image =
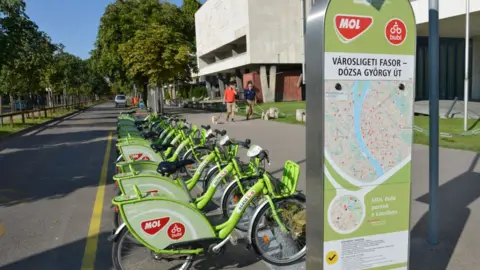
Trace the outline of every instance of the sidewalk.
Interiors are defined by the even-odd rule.
[[[476,269],[480,263],[480,258],[475,254],[480,254],[480,236],[476,227],[480,222],[480,161],[480,153],[440,148],[440,186],[439,190],[440,210],[439,226],[440,244],[432,248],[426,243],[428,222],[428,147],[423,145],[414,145],[413,152],[411,222],[411,246],[410,269],[432,270],[449,269],[461,270]],[[221,123],[212,128],[225,129],[231,137],[241,140],[248,138],[254,143],[269,151],[272,163],[270,170],[280,172],[286,160],[292,160],[298,162],[301,166],[301,176],[298,189],[305,190],[305,127],[300,125],[294,125],[256,119],[244,122],[244,117],[237,117],[236,123],[226,122],[222,115]],[[167,108],[167,112],[180,114],[193,123],[199,125],[211,125],[211,116],[219,114],[195,109]],[[239,155],[245,155],[243,150]]]

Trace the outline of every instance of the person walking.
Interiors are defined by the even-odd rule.
[[[227,110],[227,114],[226,119],[227,123],[229,120],[230,114],[232,118],[231,119],[233,123],[234,121],[235,112],[236,106],[236,97],[237,93],[236,88],[236,82],[232,80],[233,81],[230,81],[229,85],[226,89],[224,95],[224,104],[226,104]]]
[[[248,80],[247,87],[244,91],[244,95],[247,105],[246,120],[248,120],[254,116],[254,107],[253,107],[256,103],[256,90],[254,89],[253,82]]]

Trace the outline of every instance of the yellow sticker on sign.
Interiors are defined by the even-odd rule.
[[[332,251],[328,252],[326,256],[326,260],[327,264],[331,265],[335,264],[338,260],[338,255],[336,251]]]

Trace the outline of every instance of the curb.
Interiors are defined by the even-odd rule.
[[[105,102],[106,101],[104,101],[99,103],[86,107],[88,108],[81,109],[77,109],[77,110],[57,118],[52,119],[44,122],[18,131],[2,137],[0,139],[0,149],[2,148],[1,145],[2,144],[11,139],[22,136],[23,135],[48,125],[65,119],[69,117],[78,115],[84,112],[93,107],[101,104]]]

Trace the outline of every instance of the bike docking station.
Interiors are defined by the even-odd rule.
[[[366,269],[408,269],[409,249],[412,137],[413,139],[413,108],[415,91],[416,23],[409,0],[315,0],[308,17],[305,40],[307,115],[306,132],[307,154],[307,266],[307,270]]]

